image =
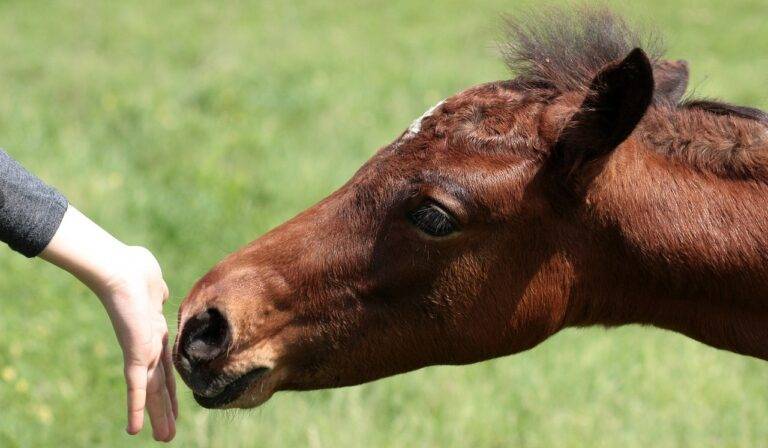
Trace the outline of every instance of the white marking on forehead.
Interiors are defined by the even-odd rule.
[[[444,99],[429,109],[421,116],[411,123],[408,129],[408,135],[415,135],[419,133],[421,129],[421,124],[424,119],[432,115],[436,109],[440,107],[445,101]]]

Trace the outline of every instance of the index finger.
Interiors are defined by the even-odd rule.
[[[144,410],[146,402],[146,394],[148,370],[146,366],[137,365],[125,366],[125,376],[128,390],[127,395],[128,423],[126,430],[130,435],[135,435],[142,429],[144,421]]]

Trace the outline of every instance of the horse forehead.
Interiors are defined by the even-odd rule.
[[[414,136],[420,132],[421,128],[422,121],[427,118],[433,115],[433,114],[440,106],[444,104],[446,100],[444,99],[431,107],[426,111],[419,117],[412,122],[407,131],[406,136]]]
[[[499,82],[478,85],[470,88],[453,96],[440,101],[428,109],[411,123],[406,132],[404,137],[412,137],[417,135],[421,130],[423,121],[433,115],[442,106],[449,100],[453,103],[456,103],[465,107],[476,101],[482,102],[484,100],[492,99],[496,100],[503,99],[509,101],[510,99],[519,100],[520,95],[499,87]]]
[[[526,119],[526,113],[537,109],[546,102],[530,92],[513,89],[503,82],[494,82],[475,86],[443,100],[428,109],[424,113],[411,123],[404,136],[408,139],[416,136],[424,130],[423,122],[436,114],[444,126],[451,130],[466,131],[483,124],[487,124],[486,120],[502,121],[511,122],[519,118]]]
[[[545,146],[540,133],[540,115],[548,103],[530,92],[514,89],[500,82],[475,86],[440,101],[414,120],[403,134],[382,153],[389,156],[400,156],[411,154],[421,157],[422,164],[427,154],[432,154],[444,161],[446,156],[462,157],[468,154],[478,152],[484,153],[505,150],[512,153],[534,155]],[[451,151],[439,151],[448,147]]]

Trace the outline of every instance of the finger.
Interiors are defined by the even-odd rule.
[[[168,420],[166,416],[165,381],[163,365],[159,364],[152,368],[149,372],[147,390],[147,401],[146,406],[150,419],[153,431],[154,440],[163,441],[167,439],[169,433]]]
[[[175,421],[176,419],[171,399],[169,390],[167,388],[163,391],[164,395],[164,400],[166,407],[166,417],[168,424],[168,435],[165,441],[169,442],[175,437],[176,431],[176,425]],[[167,377],[173,375],[166,372],[165,375]],[[164,365],[162,367],[165,371]]]
[[[126,366],[124,370],[128,391],[127,393],[128,423],[126,430],[129,434],[133,435],[137,433],[142,429],[144,420],[144,411],[146,399],[147,383],[147,367],[138,365]]]
[[[167,343],[167,335],[165,336],[166,342],[163,351],[163,360],[162,358],[163,366],[165,371],[166,387],[168,393],[174,419],[178,419],[178,405],[175,375],[174,374],[174,369],[172,359],[171,350]]]

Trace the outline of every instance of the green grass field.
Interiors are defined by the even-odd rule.
[[[0,146],[66,194],[71,202],[127,242],[146,245],[159,257],[173,294],[166,313],[174,329],[177,306],[195,280],[220,258],[318,200],[343,183],[377,148],[389,142],[431,104],[472,84],[509,77],[494,48],[502,12],[514,12],[533,1],[367,1],[324,6],[314,1],[211,2],[203,1],[29,1],[0,1]],[[529,353],[466,367],[435,367],[358,387],[307,393],[280,393],[260,409],[244,412],[210,412],[197,406],[184,386],[181,390],[181,414],[175,446],[444,447],[523,447],[768,446],[768,364],[712,349],[678,335],[653,329],[632,327],[616,330],[567,330]],[[152,443],[149,431],[134,439],[124,434],[124,388],[120,353],[104,311],[87,290],[67,275],[38,260],[29,261],[7,249],[0,250],[0,446],[137,446]],[[656,25],[667,37],[670,57],[689,59],[696,93],[768,108],[768,4],[763,0],[651,0],[617,6],[634,18]]]

